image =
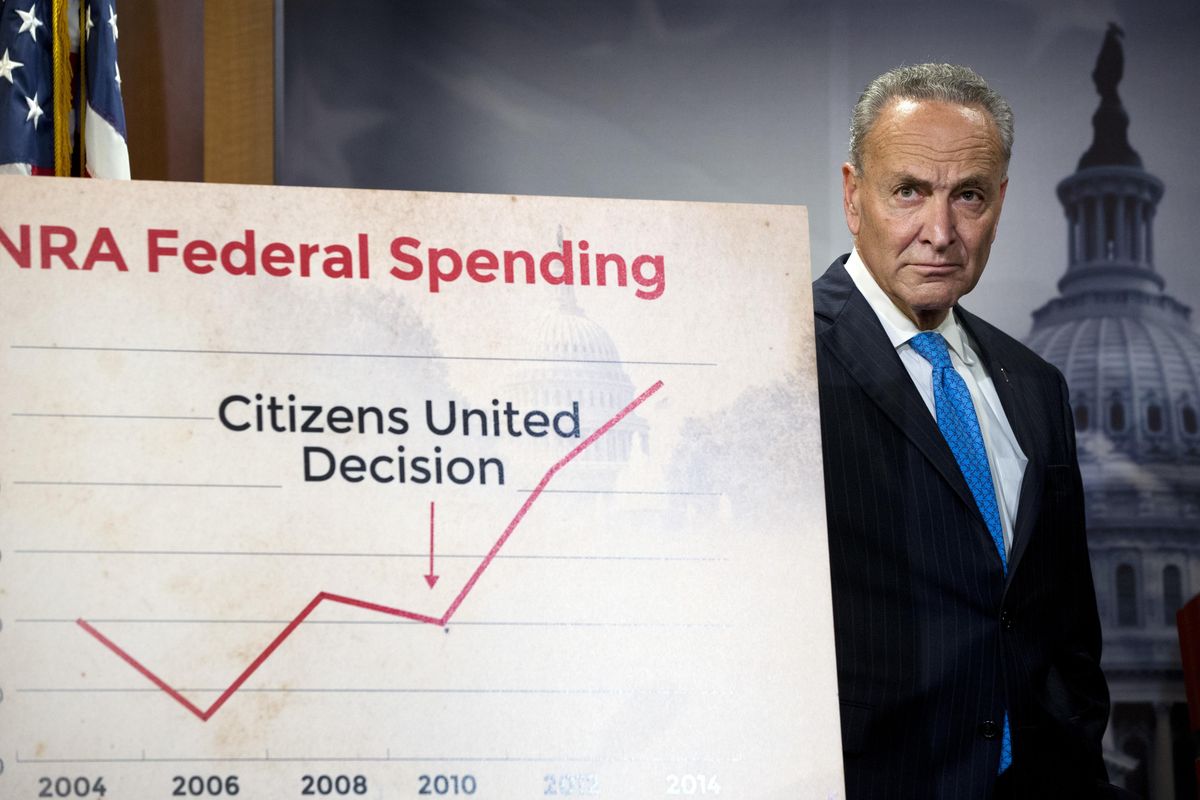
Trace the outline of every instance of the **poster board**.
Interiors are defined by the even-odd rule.
[[[40,179],[0,178],[9,205],[0,224],[0,787],[3,797],[68,796],[616,796],[842,797],[842,784],[805,211],[794,207]]]

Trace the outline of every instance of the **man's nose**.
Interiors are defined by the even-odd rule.
[[[950,198],[932,197],[925,205],[925,216],[922,234],[923,241],[939,251],[946,249],[956,241],[955,223]]]

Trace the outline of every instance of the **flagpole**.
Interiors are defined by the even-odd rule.
[[[70,119],[71,97],[70,39],[67,21],[67,0],[51,0],[52,10],[52,33],[53,37],[52,58],[54,148],[55,176],[70,176]]]
[[[87,37],[86,22],[87,16],[86,12],[87,0],[79,0],[78,5],[78,41],[78,57],[79,80],[78,110],[76,115],[79,176],[87,176],[86,145],[86,123],[88,102],[86,77],[88,68],[86,57],[86,43]]]

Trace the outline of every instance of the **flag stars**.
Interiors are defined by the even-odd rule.
[[[116,42],[119,35],[117,23],[117,16],[113,7],[110,4],[109,12],[110,10],[110,15],[107,21],[110,26],[112,31],[113,41]]]
[[[26,101],[29,108],[25,121],[32,121],[36,131],[39,122],[44,112],[38,103],[37,92],[32,98],[26,97]]]
[[[94,22],[92,16],[92,11],[91,6],[89,3],[86,7],[85,34],[85,40],[90,39],[90,34],[94,26]]]
[[[23,32],[29,31],[32,38],[36,43],[36,31],[38,27],[45,25],[42,21],[36,17],[36,3],[33,3],[27,11],[16,10],[17,15],[22,19],[22,23],[18,31],[18,35]]]
[[[122,84],[122,81],[119,68],[119,64],[114,62],[115,76],[115,82],[119,90]]]
[[[9,58],[9,50],[6,48],[2,57],[0,57],[0,77],[8,79],[11,85],[15,82],[11,70],[24,66],[23,62],[14,61]]]

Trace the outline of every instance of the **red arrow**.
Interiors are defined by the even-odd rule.
[[[440,576],[434,574],[434,502],[430,501],[430,555],[429,574],[425,575],[424,578],[431,589],[435,586]]]

